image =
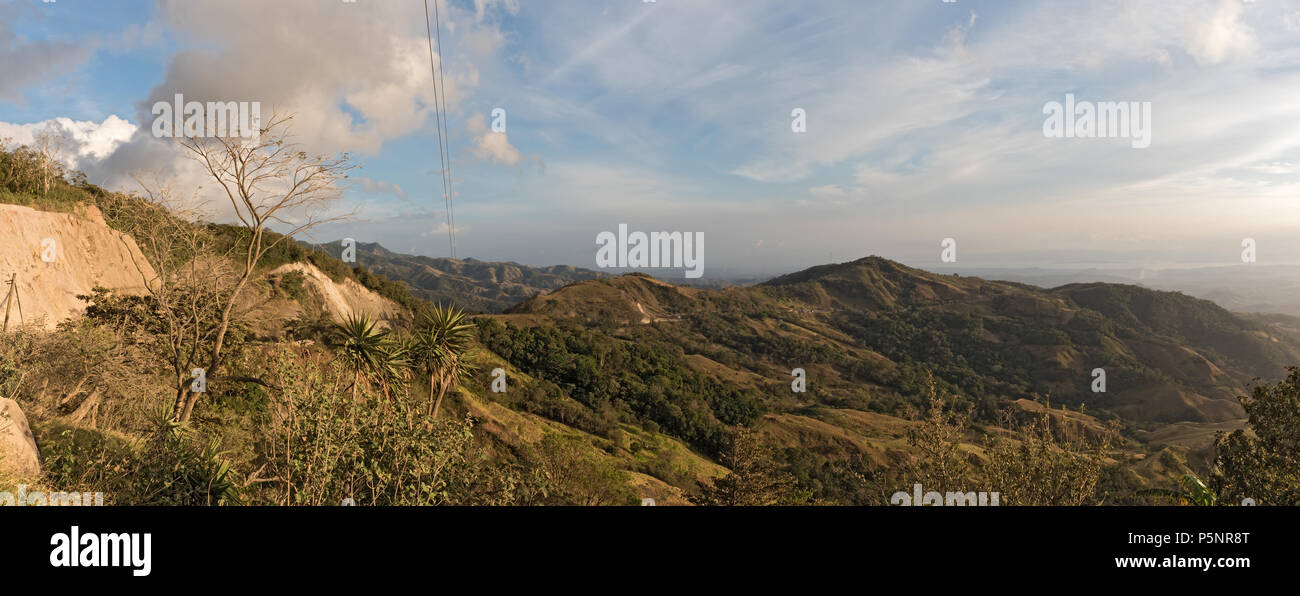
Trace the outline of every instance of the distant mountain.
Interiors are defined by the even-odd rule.
[[[606,273],[563,265],[544,267],[533,267],[511,262],[488,262],[470,258],[464,259],[436,258],[395,253],[376,243],[357,243],[356,262],[370,271],[407,285],[413,296],[437,303],[452,303],[473,312],[497,313],[534,296],[548,292],[574,282],[609,277]],[[319,249],[336,258],[341,257],[341,243],[337,241],[324,244],[300,242],[305,246]]]
[[[1047,288],[1079,283],[1101,282],[1131,284],[1162,290],[1179,291],[1191,296],[1206,299],[1234,312],[1277,313],[1300,316],[1300,267],[1288,265],[1234,264],[1235,265],[1178,268],[1115,268],[1097,269],[1006,268],[938,269],[939,273],[957,273],[989,279],[1025,283]]]
[[[592,327],[624,327],[616,333],[646,341],[637,327],[653,326],[655,338],[773,380],[788,378],[792,368],[819,369],[818,383],[828,399],[843,400],[864,392],[874,396],[874,409],[893,413],[891,403],[904,403],[915,390],[912,374],[924,368],[986,408],[1039,393],[1059,402],[1105,412],[1139,426],[1168,423],[1220,423],[1243,418],[1237,398],[1253,378],[1281,379],[1287,365],[1300,363],[1300,341],[1290,318],[1242,317],[1208,301],[1176,293],[1108,283],[1073,284],[1050,290],[1022,284],[931,273],[874,256],[848,263],[815,267],[751,287],[704,290],[675,286],[640,274],[578,283],[529,300],[510,310],[510,315],[581,321]],[[1105,369],[1108,384],[1104,394],[1091,391],[1093,369]]]
[[[1281,315],[1241,315],[1184,294],[1109,283],[1072,284],[1055,289],[924,271],[876,256],[852,262],[814,267],[753,286],[706,289],[676,285],[641,274],[577,282],[530,299],[501,314],[478,318],[483,345],[533,385],[508,398],[508,405],[603,437],[633,430],[667,434],[712,458],[719,454],[726,428],[744,424],[764,434],[819,495],[836,502],[873,502],[846,478],[868,477],[887,486],[908,486],[909,432],[928,403],[930,381],[973,421],[961,450],[980,454],[991,437],[1015,432],[1015,419],[1050,407],[1063,433],[1101,433],[1115,423],[1125,440],[1107,455],[1122,470],[1107,481],[1116,496],[1151,486],[1176,486],[1184,473],[1207,474],[1215,433],[1245,428],[1244,412],[1236,397],[1248,394],[1250,383],[1284,378],[1287,366],[1300,362],[1300,319]],[[687,491],[691,483],[656,468],[651,474]],[[1105,373],[1105,390],[1093,392],[1097,368]],[[791,385],[801,374],[804,392]]]

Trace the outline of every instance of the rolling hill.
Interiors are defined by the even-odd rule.
[[[1116,421],[1126,428],[1135,462],[1173,446],[1181,458],[1202,459],[1215,431],[1242,427],[1244,414],[1236,399],[1256,377],[1271,381],[1285,376],[1285,366],[1300,361],[1300,341],[1286,321],[1234,314],[1212,303],[1176,293],[1115,284],[1073,284],[1054,289],[925,272],[876,256],[852,262],[811,268],[752,287],[705,290],[676,286],[639,274],[575,283],[529,300],[492,319],[490,338],[497,333],[533,341],[556,335],[551,346],[582,345],[595,337],[665,354],[663,367],[644,376],[682,367],[689,383],[708,385],[696,377],[719,383],[754,411],[753,420],[787,449],[815,451],[828,458],[888,461],[901,457],[909,414],[922,406],[922,377],[928,371],[983,424],[996,425],[1000,411],[1044,402],[1085,410],[1088,421]],[[534,359],[503,347],[498,352],[525,371],[556,383],[584,403],[597,404],[598,382],[583,383],[579,367]],[[687,420],[704,417],[696,426],[730,423],[715,408],[675,402],[670,394],[661,403],[633,404],[631,410],[663,427],[696,430]],[[808,371],[808,392],[792,393],[789,380],[796,367]],[[603,349],[547,347],[577,360]],[[1092,392],[1093,369],[1105,370],[1105,392]],[[1150,465],[1133,465],[1136,474],[1149,472]]]
[[[405,256],[372,244],[359,245],[356,267],[337,260],[338,243],[318,249],[290,243],[268,255],[250,299],[248,350],[297,350],[309,361],[331,359],[327,347],[294,340],[303,315],[335,317],[360,310],[404,329],[430,301],[445,301],[485,313],[476,317],[477,346],[472,357],[478,368],[449,399],[448,410],[477,420],[477,438],[495,458],[510,462],[552,434],[575,438],[586,456],[625,472],[633,492],[667,503],[684,503],[705,483],[727,472],[723,456],[732,430],[745,425],[759,430],[817,500],[845,503],[881,502],[875,488],[894,486],[915,455],[907,434],[917,427],[930,378],[973,421],[960,447],[970,458],[983,458],[989,436],[1010,436],[1005,417],[1048,412],[1057,422],[1095,434],[1110,422],[1121,425],[1126,440],[1107,456],[1123,471],[1117,491],[1169,485],[1185,470],[1203,471],[1214,433],[1245,425],[1238,397],[1253,379],[1279,379],[1289,364],[1300,362],[1299,324],[1288,316],[1237,315],[1205,300],[1118,283],[1070,284],[1053,289],[922,271],[877,256],[811,268],[748,287],[709,289],[672,284],[638,273],[616,276],[580,269]],[[262,403],[257,390],[230,388],[210,422]],[[497,368],[507,371],[509,391],[490,391],[487,372]],[[237,242],[239,231],[228,226],[210,226],[219,242]],[[806,372],[807,391],[793,392],[790,381],[797,368]],[[1105,392],[1093,392],[1094,369],[1105,370]],[[92,279],[102,266],[70,262]],[[251,358],[246,369],[264,375],[259,358]],[[35,428],[54,428],[51,421],[37,418]],[[31,209],[25,217],[51,217]]]
[[[406,284],[414,297],[437,303],[453,303],[475,312],[500,312],[517,303],[538,294],[550,291],[575,281],[601,278],[609,275],[600,272],[568,266],[532,267],[510,262],[488,262],[470,258],[466,259],[435,258],[394,253],[375,243],[356,243],[356,263],[372,272]],[[319,244],[301,242],[303,246],[320,250],[338,259],[342,252],[341,241]]]

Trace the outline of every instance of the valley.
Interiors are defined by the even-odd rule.
[[[267,254],[249,291],[238,301],[236,375],[245,385],[213,379],[212,402],[196,414],[215,439],[246,441],[285,387],[284,366],[332,368],[338,357],[337,322],[360,318],[399,338],[415,332],[438,304],[466,309],[473,338],[467,357],[472,366],[448,394],[447,410],[473,424],[473,445],[490,469],[538,469],[575,461],[606,480],[575,480],[573,492],[606,504],[650,498],[661,504],[686,504],[705,498],[706,488],[736,473],[737,436],[752,436],[808,503],[888,505],[889,496],[929,476],[924,433],[946,433],[952,461],[972,471],[941,484],[967,482],[995,468],[1000,453],[1045,431],[1047,452],[1097,464],[1096,492],[1080,503],[1150,503],[1150,492],[1174,490],[1183,477],[1211,475],[1217,437],[1248,426],[1239,398],[1255,382],[1274,383],[1300,358],[1300,339],[1289,319],[1232,313],[1206,300],[1117,283],[1070,283],[1052,288],[925,271],[876,256],[789,273],[754,285],[710,289],[669,283],[638,272],[615,276],[589,270],[408,256],[361,242],[355,264],[339,262],[340,246],[284,242]],[[54,428],[100,433],[105,421],[138,417],[133,383],[151,384],[151,366],[137,367],[140,378],[126,383],[108,374],[85,374],[74,388],[56,366],[4,377],[2,387],[30,405],[34,431],[49,442]],[[63,286],[58,301],[90,301],[90,309],[65,307],[42,318],[55,339],[75,328],[111,330],[121,338],[102,347],[124,366],[132,366],[130,330],[109,322],[143,294],[125,278],[112,288],[95,288],[115,264],[87,260],[74,251],[62,265],[87,283]],[[108,212],[89,224],[104,229],[125,222],[133,200],[87,187],[64,212]],[[398,372],[363,384],[385,393],[410,381],[407,395],[420,399],[418,376]],[[238,248],[238,229],[208,225],[218,252]],[[255,470],[264,456],[241,447],[230,456],[231,466]],[[37,349],[47,341],[34,329],[10,350]],[[505,370],[507,391],[492,392],[490,370]],[[20,207],[19,218],[49,218],[44,212]],[[791,390],[794,370],[803,370],[801,391]],[[1105,372],[1104,391],[1092,382],[1098,369]],[[31,258],[25,247],[5,260]]]

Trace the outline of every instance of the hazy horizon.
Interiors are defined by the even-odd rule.
[[[1158,262],[1086,261],[1076,262],[1044,260],[1040,262],[992,261],[968,261],[959,263],[944,263],[937,259],[908,259],[879,254],[865,254],[842,259],[835,255],[828,255],[825,261],[785,267],[741,266],[721,266],[712,268],[704,281],[773,277],[788,274],[823,265],[848,263],[869,257],[881,257],[912,267],[940,274],[959,274],[982,277],[1000,272],[1015,273],[1041,272],[1046,273],[1084,273],[1092,271],[1109,274],[1130,274],[1140,279],[1143,272],[1193,272],[1234,268],[1243,272],[1252,271],[1300,269],[1300,262],[1243,263],[1239,261],[1201,262]],[[643,268],[602,268],[595,265],[594,256],[586,262],[555,262],[534,258],[509,258],[489,259],[470,254],[460,254],[456,258],[462,260],[470,259],[486,262],[510,262],[532,267],[568,266],[585,269],[603,270],[616,274],[640,271],[671,281],[683,281],[680,270]],[[447,255],[430,255],[405,251],[386,244],[381,240],[354,239],[360,244],[376,244],[393,253],[434,258],[451,258]],[[318,246],[341,242],[342,238],[326,240],[303,238],[303,241]]]
[[[634,230],[702,232],[706,240],[704,275],[766,275],[878,254],[917,267],[1171,267],[1240,263],[1245,238],[1256,242],[1258,264],[1300,263],[1300,208],[1294,200],[1300,175],[1300,44],[1300,4],[1207,0],[1046,4],[992,1],[874,3],[753,1],[540,3],[512,0],[459,0],[444,6],[442,48],[459,256],[527,264],[595,267],[596,235],[625,223]],[[211,198],[211,186],[182,153],[150,133],[153,104],[182,94],[189,100],[251,101],[296,114],[298,139],[311,151],[350,153],[358,166],[336,208],[354,219],[314,230],[312,241],[350,237],[413,255],[450,256],[439,174],[428,44],[419,2],[184,3],[138,0],[117,3],[0,1],[0,136],[27,143],[46,125],[65,135],[65,161],[111,189],[132,189],[131,173],[151,170],[170,182],[179,195]],[[1053,105],[1131,104],[1131,129],[1096,127],[1110,138],[1057,138],[1049,134]],[[940,259],[945,238],[957,240],[955,264]],[[211,216],[224,220],[219,197]]]

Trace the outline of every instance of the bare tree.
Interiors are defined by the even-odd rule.
[[[1040,412],[1010,409],[1003,412],[1001,427],[1014,432],[1011,436],[993,435],[987,447],[986,473],[990,485],[1000,491],[1005,504],[1021,506],[1076,506],[1100,503],[1097,487],[1108,464],[1108,452],[1122,441],[1117,425],[1111,424],[1093,426],[1081,421],[1072,421],[1065,410],[1053,410],[1049,405]]]
[[[927,407],[918,424],[909,429],[906,434],[908,444],[919,452],[919,459],[910,465],[910,471],[918,481],[927,486],[936,486],[935,490],[949,490],[966,482],[970,473],[970,460],[961,447],[968,425],[968,416],[947,407],[948,401],[936,386],[932,373],[926,372],[926,383]]]
[[[292,117],[273,114],[255,137],[178,137],[178,142],[204,169],[224,192],[236,216],[249,235],[237,241],[236,279],[221,308],[205,372],[209,380],[216,379],[221,363],[222,351],[236,302],[247,285],[252,279],[263,256],[278,244],[318,225],[344,217],[324,217],[323,212],[341,191],[338,183],[352,167],[347,154],[337,156],[311,155],[302,150],[291,134]],[[187,422],[201,393],[182,389],[173,412],[174,421]],[[272,240],[267,238],[268,226],[281,224],[287,231]]]
[[[185,403],[191,372],[205,357],[205,348],[215,340],[217,318],[233,288],[233,273],[227,259],[215,252],[214,240],[208,230],[198,223],[202,206],[193,202],[187,205],[175,200],[169,187],[153,177],[146,179],[140,174],[134,177],[144,196],[113,194],[101,201],[124,234],[118,237],[124,243],[133,238],[145,260],[136,260],[134,251],[126,250],[150,298],[158,324],[147,332],[157,342],[168,366],[177,403]]]
[[[36,152],[39,162],[39,182],[42,194],[47,195],[55,181],[64,174],[61,160],[64,138],[53,126],[47,126],[36,134],[32,147]]]

